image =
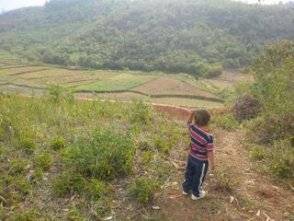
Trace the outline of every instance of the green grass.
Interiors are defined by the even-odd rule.
[[[98,91],[114,91],[125,90],[129,90],[150,80],[155,79],[155,76],[151,75],[138,75],[126,73],[124,73],[110,78],[106,80],[102,80],[97,82],[86,85],[83,85],[76,88],[76,90],[81,90]]]
[[[239,122],[235,119],[233,115],[229,113],[230,114],[221,115],[217,115],[213,117],[212,123],[217,127],[223,128],[224,129],[230,131],[236,130],[239,126]]]
[[[153,179],[142,177],[135,179],[134,183],[131,184],[129,188],[129,195],[136,199],[139,203],[146,204],[152,200],[154,193],[159,187],[158,182]]]
[[[98,220],[109,214],[118,201],[119,194],[117,184],[129,180],[133,177],[138,177],[146,171],[150,180],[156,180],[160,186],[167,180],[171,171],[170,166],[164,159],[169,156],[170,152],[182,139],[182,127],[177,124],[155,113],[150,106],[139,101],[127,104],[95,101],[81,101],[73,100],[70,94],[57,87],[49,94],[43,97],[26,98],[13,95],[0,95],[0,194],[5,200],[5,213],[14,207],[13,213],[6,214],[8,219],[24,219],[34,215],[29,211],[37,211],[38,218],[44,217],[53,219],[57,217],[64,220],[70,217],[74,220],[77,217],[89,217],[90,211],[95,211],[94,217]],[[152,196],[158,189],[139,182],[136,188],[136,198],[143,202],[152,201]],[[66,208],[73,208],[71,213],[56,210],[56,201],[61,203]],[[146,140],[150,148],[144,149],[142,145]]]

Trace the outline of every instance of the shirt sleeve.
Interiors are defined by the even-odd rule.
[[[214,149],[214,139],[212,135],[210,136],[209,137],[207,145],[207,151],[210,152],[208,151],[213,151]]]

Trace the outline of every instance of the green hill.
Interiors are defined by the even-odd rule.
[[[0,15],[0,48],[34,61],[41,61],[47,63],[101,69],[125,69],[149,71],[154,70],[159,70],[167,72],[183,72],[198,75],[207,75],[212,76],[218,74],[222,68],[238,68],[249,64],[265,43],[283,39],[294,39],[294,8],[293,4],[269,6],[252,5],[226,0],[202,0],[198,1],[186,0],[182,1],[170,0],[139,0],[135,1],[127,0],[114,0],[110,1],[102,0],[52,0],[43,7],[33,7],[16,10]]]

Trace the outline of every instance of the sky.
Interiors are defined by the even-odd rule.
[[[38,6],[42,5],[47,1],[45,0],[0,0],[0,13],[4,11],[8,11],[14,9],[30,6]],[[292,1],[294,2],[294,0],[261,0],[262,3],[267,4],[273,4],[281,2],[285,2]],[[259,1],[257,0],[238,0],[241,1],[249,3],[255,3]]]
[[[38,6],[42,5],[47,1],[45,0],[0,0],[0,12],[3,11],[8,11],[10,10],[19,8],[23,7],[32,6]]]

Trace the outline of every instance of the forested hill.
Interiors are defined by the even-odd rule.
[[[254,58],[265,43],[283,39],[294,39],[294,4],[269,6],[251,5],[225,0],[93,0],[52,0],[43,7],[33,7],[16,10],[0,15],[0,50],[6,50],[32,60],[42,61],[46,63],[94,68],[121,69],[125,68],[148,71],[157,70],[169,72],[184,72],[199,75],[215,75],[223,68],[236,68],[245,66]]]

